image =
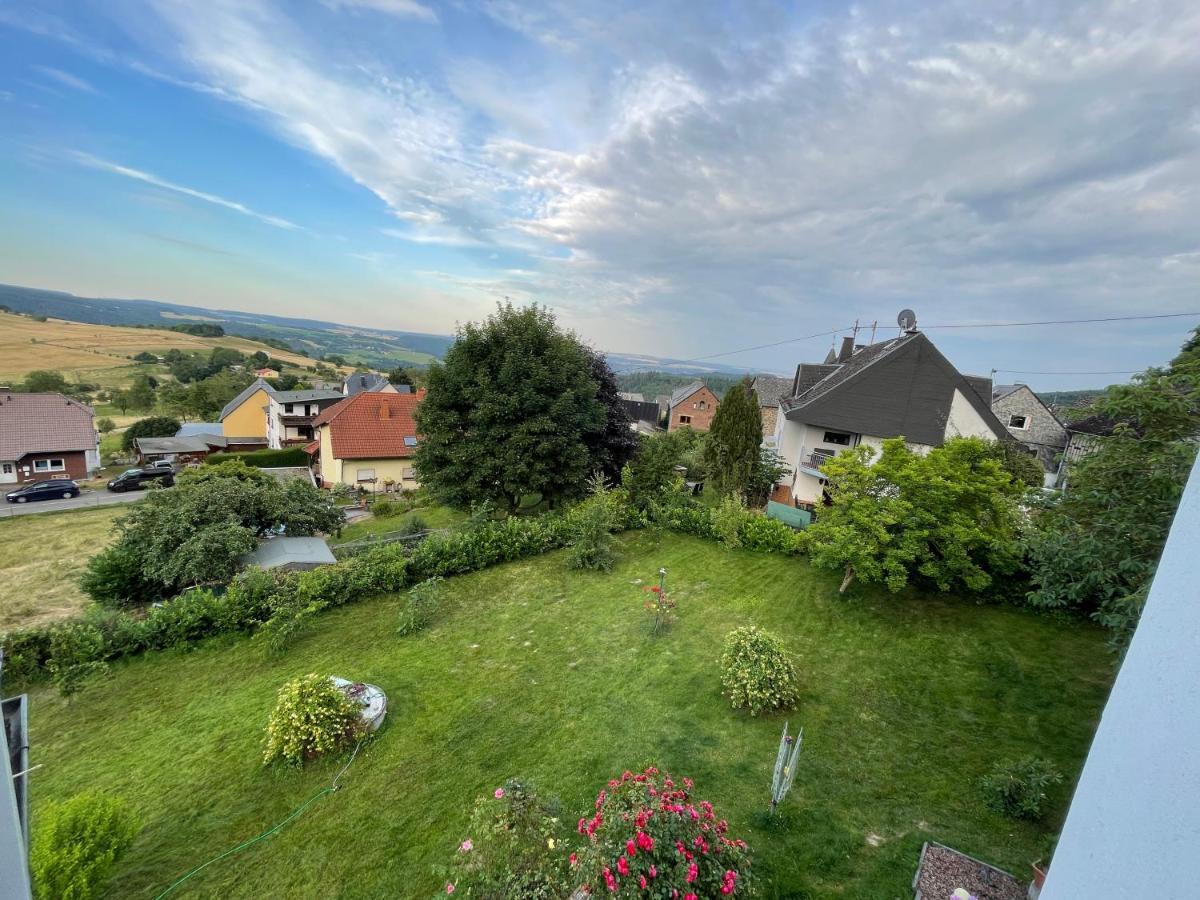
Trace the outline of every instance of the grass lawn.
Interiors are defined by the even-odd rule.
[[[621,538],[622,561],[611,575],[568,572],[562,552],[449,580],[444,611],[430,631],[407,639],[394,636],[399,599],[385,596],[330,612],[283,658],[265,658],[248,639],[223,638],[199,649],[154,654],[126,662],[68,704],[47,687],[32,692],[32,717],[33,811],[90,787],[124,795],[138,810],[146,826],[118,870],[112,896],[153,897],[182,873],[278,822],[329,781],[342,762],[330,759],[300,771],[274,773],[260,767],[264,723],[282,681],[314,671],[377,683],[390,695],[389,718],[376,739],[363,748],[341,785],[272,837],[204,870],[171,897],[432,897],[441,885],[431,867],[447,861],[463,838],[473,799],[517,774],[560,796],[569,822],[589,811],[596,791],[615,773],[653,763],[696,779],[696,797],[710,799],[751,847],[765,896],[871,898],[907,897],[922,840],[935,838],[1022,875],[1049,850],[1111,681],[1111,660],[1098,629],[1041,618],[1022,610],[919,595],[835,597],[837,578],[812,571],[804,561],[733,551],[702,540],[646,531]],[[752,717],[731,710],[720,695],[717,660],[728,629],[753,622],[777,631],[794,651],[804,687],[800,707],[786,717],[806,730],[799,777],[778,821],[763,816],[783,716]],[[1042,825],[1009,821],[985,809],[974,783],[996,760],[1031,752],[1051,758],[1071,777],[1053,792],[1053,813]],[[665,565],[681,616],[669,634],[653,639],[637,579],[651,579]]]
[[[373,535],[400,530],[415,517],[419,517],[429,529],[440,529],[460,524],[468,518],[466,513],[444,506],[437,505],[417,508],[405,514],[381,518],[371,515],[344,528],[339,538],[333,539],[333,543],[339,544],[362,539]]]
[[[121,505],[50,513],[0,518],[0,631],[65,617],[81,610],[88,601],[76,582],[89,557],[108,544],[112,536],[112,521],[129,510]]]

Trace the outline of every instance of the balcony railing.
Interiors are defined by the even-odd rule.
[[[799,468],[803,472],[814,477],[824,477],[821,468],[824,464],[835,456],[834,452],[820,449],[808,451],[801,449]]]

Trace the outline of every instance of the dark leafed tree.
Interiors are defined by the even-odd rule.
[[[463,325],[443,362],[429,369],[427,394],[416,415],[421,438],[415,463],[423,485],[443,501],[459,507],[490,500],[516,510],[526,498],[538,497],[551,504],[583,495],[589,474],[614,462],[618,451],[610,451],[605,439],[611,415],[600,395],[594,356],[573,334],[558,329],[554,316],[542,307],[517,308],[506,303],[484,322]]]
[[[606,415],[603,430],[586,440],[596,470],[600,472],[610,484],[619,480],[622,468],[635,456],[639,448],[637,433],[632,430],[630,417],[620,399],[618,381],[601,352],[585,347],[585,351],[589,359],[589,374],[597,386],[597,397],[605,407]]]
[[[714,415],[705,443],[704,458],[714,489],[721,494],[742,494],[746,491],[759,458],[762,435],[762,420],[756,393],[752,388],[750,379],[746,378],[728,391]]]

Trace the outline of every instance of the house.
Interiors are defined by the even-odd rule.
[[[324,539],[317,537],[278,537],[261,542],[255,550],[242,556],[239,561],[244,565],[270,570],[278,569],[285,571],[306,571],[325,565],[336,563],[336,559]]]
[[[757,396],[762,420],[764,443],[773,446],[778,418],[779,405],[784,400],[790,398],[794,379],[768,375],[757,375],[752,382],[752,387]]]
[[[325,409],[342,400],[343,396],[339,391],[306,389],[273,392],[268,401],[266,414],[268,446],[273,449],[280,449],[286,446],[308,443],[314,438],[313,421]]]
[[[54,479],[83,479],[100,467],[99,439],[91,407],[58,393],[4,393],[0,397],[0,484],[23,483]]]
[[[406,393],[411,392],[411,387],[407,385],[400,386],[392,385],[383,374],[368,372],[356,372],[346,377],[341,386],[341,393],[345,396],[353,396],[362,392],[381,392]]]
[[[678,389],[672,393],[669,404],[668,431],[674,431],[685,426],[697,431],[707,432],[720,402],[714,393],[701,381],[695,381]]]
[[[260,377],[251,384],[225,405],[220,414],[221,433],[228,437],[257,437],[266,439],[268,435],[266,410],[271,396],[275,393],[275,389]]]
[[[253,374],[258,378],[262,379],[269,378],[278,378],[281,373],[273,368],[265,367],[253,370]]]
[[[1068,484],[1070,467],[1080,459],[1092,452],[1103,438],[1111,436],[1119,423],[1104,415],[1094,414],[1075,421],[1066,423],[1064,427],[1067,434],[1065,447],[1061,456],[1056,476],[1056,486],[1065,491]]]
[[[623,408],[629,417],[632,429],[641,433],[653,433],[658,431],[657,425],[659,418],[659,407],[656,401],[647,400],[642,393],[618,392],[618,397]]]
[[[361,392],[325,409],[313,422],[315,438],[305,449],[316,459],[321,483],[326,487],[342,484],[375,488],[391,481],[398,489],[411,490],[419,487],[413,464],[418,438],[414,414],[425,393],[422,389],[415,393]]]
[[[958,372],[925,335],[912,328],[891,339],[863,346],[846,337],[840,351],[822,363],[798,365],[790,396],[781,403],[774,445],[792,471],[777,488],[771,499],[810,508],[823,501],[826,481],[820,469],[824,462],[843,450],[865,444],[878,450],[885,439],[903,436],[912,449],[925,452],[956,436],[980,437],[991,440],[1012,440],[979,391],[983,386]]]
[[[1053,487],[1056,481],[1060,460],[1067,443],[1067,430],[1054,414],[1028,386],[1023,384],[993,386],[989,395],[993,411],[1012,437],[1034,453],[1045,471],[1045,487]]]

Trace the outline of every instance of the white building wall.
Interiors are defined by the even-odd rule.
[[[955,437],[978,437],[986,439],[995,440],[997,436],[993,430],[967,399],[960,390],[956,389],[953,397],[944,435],[945,440]]]
[[[1081,898],[1183,900],[1200,896],[1195,876],[1200,850],[1200,652],[1200,605],[1197,601],[1200,569],[1200,467],[1193,467],[1150,591],[1146,607],[1108,699],[1053,858],[1040,900],[1077,900]]]

